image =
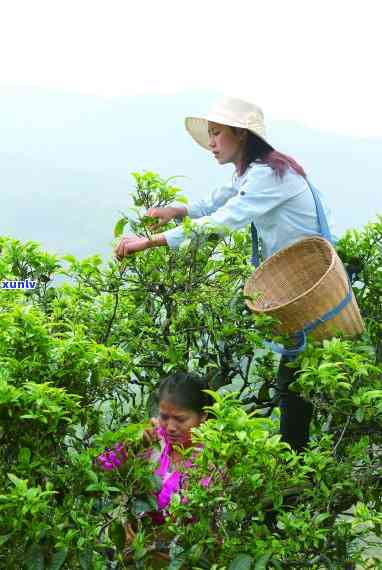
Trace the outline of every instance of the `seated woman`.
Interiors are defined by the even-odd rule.
[[[180,472],[178,467],[182,466],[184,470],[192,467],[192,459],[184,461],[182,455],[176,448],[187,449],[192,446],[191,435],[191,429],[200,425],[208,417],[204,407],[212,404],[212,398],[203,391],[208,387],[205,380],[194,374],[180,372],[161,380],[158,390],[159,402],[159,420],[154,418],[152,422],[156,427],[145,434],[148,441],[160,441],[161,450],[153,449],[148,451],[147,456],[150,461],[159,465],[154,473],[162,479],[162,486],[157,496],[158,512],[150,514],[154,521],[160,523],[164,521],[164,515],[174,493],[180,492],[187,476],[187,472]],[[209,481],[208,477],[201,480],[201,485],[208,485]]]
[[[197,374],[179,372],[161,380],[158,387],[157,392],[159,403],[159,417],[150,419],[154,428],[145,431],[144,438],[149,448],[145,452],[144,456],[152,466],[153,473],[159,477],[162,482],[161,487],[156,494],[157,510],[152,512],[148,513],[155,525],[161,525],[168,513],[167,509],[175,492],[180,494],[187,484],[187,470],[192,469],[193,459],[202,446],[196,446],[190,459],[184,460],[182,451],[192,447],[191,434],[191,429],[200,425],[207,417],[208,412],[203,408],[212,404],[212,397],[204,391],[208,386],[206,381]],[[116,444],[115,452],[103,453],[98,458],[98,462],[103,468],[108,470],[118,466],[123,462],[125,451],[122,444]],[[130,524],[125,528],[126,540],[130,544],[136,535]],[[156,559],[166,559],[165,544],[158,545]],[[200,480],[201,485],[207,486],[210,481],[210,476]]]

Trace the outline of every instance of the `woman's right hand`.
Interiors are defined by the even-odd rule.
[[[175,218],[184,218],[187,214],[187,209],[181,206],[177,207],[167,206],[169,207],[157,208],[150,208],[146,213],[147,216],[159,218],[158,225],[159,226],[163,225],[167,223],[171,220]]]
[[[144,441],[147,445],[151,445],[153,443],[159,440],[159,435],[158,437],[157,429],[159,426],[159,419],[157,418],[151,418],[150,421],[153,426],[153,428],[144,430],[143,437]]]

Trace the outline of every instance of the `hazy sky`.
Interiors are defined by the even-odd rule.
[[[175,92],[191,88],[217,89],[223,93],[250,98],[262,106],[268,116],[299,121],[307,125],[358,136],[382,136],[381,38],[382,4],[379,0],[274,0],[270,1],[216,0],[132,0],[0,0],[0,86],[35,86],[111,97],[152,92]]]

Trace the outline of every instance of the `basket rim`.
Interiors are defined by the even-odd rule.
[[[297,241],[277,252],[276,252],[261,264],[247,280],[244,287],[244,295],[246,296],[247,285],[255,276],[257,272],[263,271],[265,266],[279,256],[284,254],[287,250],[293,249],[301,245],[302,242],[315,241],[321,241],[330,251],[331,249],[332,258],[328,268],[316,283],[304,292],[285,303],[271,307],[262,309],[254,308],[256,306],[251,302],[246,299],[246,303],[253,312],[270,313],[285,307],[299,300],[316,289],[325,278],[334,265],[337,258],[340,259],[334,248],[330,242],[321,236],[317,235],[318,236],[310,236]]]

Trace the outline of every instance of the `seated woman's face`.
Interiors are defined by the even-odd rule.
[[[206,413],[199,413],[195,411],[177,406],[169,401],[162,399],[159,405],[159,417],[160,425],[167,433],[168,438],[170,442],[186,446],[191,443],[191,428],[199,426],[201,422],[206,419]]]

